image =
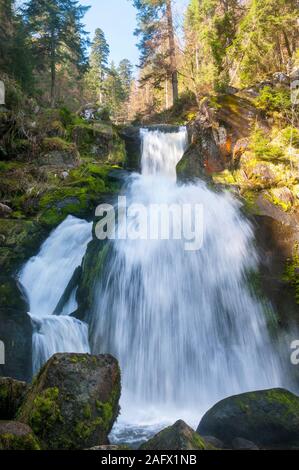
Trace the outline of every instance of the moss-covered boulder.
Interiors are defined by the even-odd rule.
[[[66,141],[59,137],[48,137],[43,140],[41,147],[41,152],[38,158],[39,164],[43,165],[59,167],[73,167],[77,166],[80,162],[80,155],[77,148],[76,144]]]
[[[18,414],[18,419],[31,427],[41,442],[43,449],[83,449],[108,444],[108,435],[119,413],[120,381],[120,372],[117,361],[111,355],[104,355],[94,356],[86,354],[55,354],[44,366],[39,373]]]
[[[39,204],[40,214],[38,219],[41,224],[49,229],[56,226],[65,219],[68,214],[83,218],[90,218],[94,216],[95,210],[98,204],[111,201],[113,197],[119,190],[121,186],[121,182],[110,176],[110,172],[117,169],[110,165],[104,165],[96,163],[86,163],[71,171],[66,181],[61,181],[59,185],[51,191],[47,191],[40,197]]]
[[[18,410],[22,403],[27,392],[29,388],[28,384],[25,382],[16,380],[9,377],[0,377],[0,419],[5,420],[14,419]]]
[[[199,435],[182,420],[178,420],[174,425],[170,426],[165,429],[161,431],[148,441],[139,448],[142,450],[212,450],[215,448],[209,444],[202,439]]]
[[[0,219],[0,271],[1,275],[7,274],[11,274],[20,268],[21,264],[34,254],[44,238],[46,233],[40,225],[34,221],[19,219]]]
[[[0,450],[40,450],[40,446],[37,439],[34,435],[30,427],[25,424],[15,421],[0,421]]]
[[[82,123],[79,123],[73,126],[71,133],[71,138],[77,145],[81,155],[90,156],[99,161],[112,163],[121,164],[125,161],[125,144],[111,124],[112,123],[96,122],[90,123],[82,121]]]
[[[206,413],[199,424],[197,431],[201,436],[212,435],[223,441],[227,447],[231,447],[235,438],[242,438],[254,442],[259,448],[299,448],[299,397],[288,391],[283,389],[272,389],[246,393],[227,398],[219,402]]]

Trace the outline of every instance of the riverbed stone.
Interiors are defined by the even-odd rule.
[[[0,377],[0,419],[5,420],[14,419],[18,410],[22,403],[29,388],[29,386],[26,382],[13,379],[9,377]]]
[[[0,450],[40,450],[40,446],[38,440],[34,435],[32,429],[28,425],[15,421],[0,421]]]
[[[190,427],[182,420],[178,420],[174,425],[168,427],[157,434],[145,443],[141,445],[140,450],[211,450],[215,448],[212,445],[205,441]]]
[[[259,448],[279,448],[283,449],[292,448],[299,448],[299,397],[289,391],[284,389],[277,388],[272,389],[245,393],[227,398],[219,402],[210,409],[203,417],[198,427],[197,432],[201,435],[212,435],[223,441],[227,447],[231,447],[235,438],[240,438],[254,442]]]
[[[43,449],[84,449],[96,446],[109,444],[108,436],[119,412],[120,382],[120,371],[116,359],[109,355],[69,354],[65,353],[52,356],[40,371],[18,414],[18,419],[31,427],[41,443]]]

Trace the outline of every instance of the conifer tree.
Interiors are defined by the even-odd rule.
[[[51,106],[55,107],[56,89],[56,70],[58,65],[69,61],[75,63],[79,71],[84,66],[86,61],[85,52],[86,45],[85,32],[81,21],[88,8],[80,5],[77,0],[28,0],[25,4],[23,11],[28,29],[31,35],[32,47],[37,63],[37,67],[41,70],[49,70],[51,78],[50,83],[50,98]]]

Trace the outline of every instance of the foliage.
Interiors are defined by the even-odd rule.
[[[42,0],[27,0],[22,10],[24,17],[26,27],[30,34],[30,46],[34,57],[37,70],[50,72],[51,79],[50,88],[50,101],[52,106],[54,106],[57,98],[56,84],[57,78],[57,65],[75,64],[78,74],[84,67],[86,62],[85,51],[86,46],[85,33],[81,21],[89,7],[80,6],[77,0],[50,0],[46,2]]]
[[[281,147],[273,143],[270,138],[263,130],[256,126],[253,130],[251,134],[250,143],[250,149],[256,156],[258,158],[262,160],[278,160],[284,158],[284,153]]]
[[[294,249],[293,258],[288,260],[283,278],[284,281],[287,282],[294,287],[295,291],[295,298],[297,303],[299,304],[299,249],[298,244],[296,244]]]
[[[277,111],[278,112],[283,112],[286,110],[290,110],[292,106],[290,92],[287,88],[273,88],[269,86],[266,86],[261,89],[258,96],[255,100],[255,103],[257,107],[269,113]]]

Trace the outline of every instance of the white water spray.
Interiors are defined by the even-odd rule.
[[[89,352],[88,329],[86,324],[68,315],[76,310],[75,289],[71,294],[64,307],[60,316],[53,315],[56,306],[64,292],[76,268],[80,265],[91,237],[92,224],[69,215],[51,234],[42,246],[40,252],[26,263],[20,274],[20,281],[25,288],[29,299],[30,313],[34,327],[33,342],[33,369],[34,373],[56,352]]]
[[[113,242],[111,258],[108,263],[106,274],[98,285],[97,300],[94,306],[92,329],[92,349],[94,353],[108,352],[114,354],[120,362],[122,378],[121,416],[114,430],[114,440],[123,438],[127,440],[130,433],[132,440],[142,437],[163,425],[181,418],[196,427],[202,414],[217,401],[232,394],[280,385],[280,363],[273,349],[262,305],[248,290],[247,273],[257,270],[257,257],[252,246],[253,232],[250,223],[241,215],[239,204],[230,194],[211,192],[203,182],[179,186],[175,180],[175,168],[183,153],[186,143],[186,131],[182,128],[177,134],[142,130],[142,175],[132,175],[127,197],[129,203],[154,204],[202,204],[204,211],[204,246],[197,252],[184,251],[184,240],[118,240]],[[143,223],[135,218],[127,220],[128,224]]]

